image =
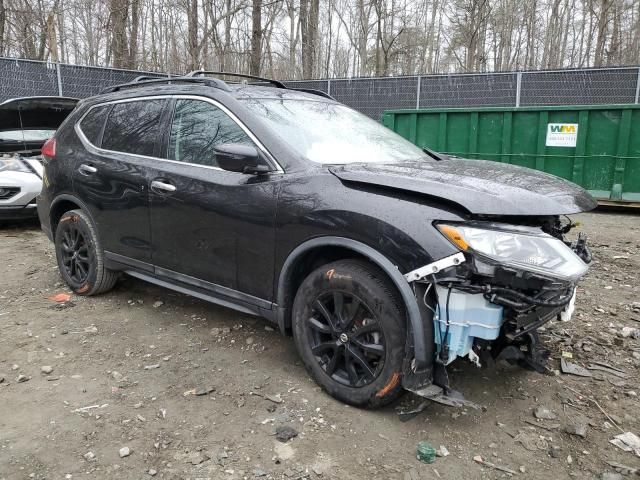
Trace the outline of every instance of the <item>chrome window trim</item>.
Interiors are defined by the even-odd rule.
[[[277,173],[284,173],[284,169],[280,165],[273,156],[244,123],[232,112],[225,106],[213,99],[203,96],[183,94],[176,95],[155,95],[115,100],[99,103],[92,106],[87,110],[75,124],[74,128],[84,146],[93,153],[100,155],[117,154],[140,158],[196,167],[220,171],[230,172],[219,167],[205,165],[162,158],[106,149],[93,145],[85,135],[80,126],[85,117],[95,108],[113,104],[128,103],[136,101],[159,100],[184,99],[204,101],[220,109],[236,123],[254,143],[265,156]]]

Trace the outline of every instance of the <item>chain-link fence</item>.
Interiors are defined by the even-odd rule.
[[[617,104],[638,103],[640,90],[640,67],[620,67],[546,71],[435,75],[295,81],[285,81],[289,87],[315,89],[328,93],[341,102],[375,119],[379,119],[384,110],[403,108],[447,108],[470,107]],[[131,81],[139,76],[163,76],[156,73],[107,68],[78,66],[17,59],[0,58],[0,101],[16,97],[42,95],[58,95],[82,98],[96,94],[106,87]]]

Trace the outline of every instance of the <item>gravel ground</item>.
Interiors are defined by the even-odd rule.
[[[626,327],[640,328],[640,297],[640,215],[601,213],[575,216],[589,236],[595,262],[578,291],[577,309],[572,322],[548,324],[543,336],[553,355],[549,365],[557,374],[543,375],[504,365],[480,370],[467,362],[457,362],[451,370],[452,384],[484,409],[458,410],[434,404],[412,419],[401,422],[397,409],[416,401],[406,394],[399,404],[374,412],[348,407],[325,395],[307,376],[290,339],[282,337],[264,321],[128,278],[106,295],[89,298],[72,296],[68,303],[55,303],[47,298],[67,291],[57,272],[52,246],[36,225],[0,227],[0,479],[36,478],[199,479],[283,478],[462,479],[519,477],[525,479],[615,479],[618,474],[608,461],[640,469],[640,458],[609,443],[620,432],[640,433],[639,383],[640,343]],[[591,370],[591,379],[559,373],[561,352],[571,352],[571,362],[585,367],[601,361],[625,373]],[[416,444],[423,440],[446,448],[450,454],[427,466],[416,459]],[[276,429],[290,426],[299,434],[284,444],[276,439]],[[476,463],[475,456],[513,473]],[[638,474],[626,472],[624,479]]]

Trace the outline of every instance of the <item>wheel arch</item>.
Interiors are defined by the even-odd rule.
[[[278,277],[276,297],[278,306],[277,315],[277,322],[282,333],[286,333],[291,325],[291,307],[297,288],[302,280],[299,278],[300,266],[315,252],[337,251],[329,261],[345,258],[363,258],[369,260],[383,271],[394,285],[402,299],[413,335],[414,349],[416,364],[417,368],[424,368],[430,366],[432,362],[427,353],[428,349],[425,343],[423,323],[420,309],[412,288],[400,271],[386,256],[370,246],[359,241],[343,237],[331,236],[324,236],[308,240],[301,244],[292,251],[286,259]]]
[[[90,217],[91,221],[96,225],[90,211],[82,201],[73,195],[69,194],[61,194],[52,201],[49,211],[49,219],[52,235],[55,237],[56,228],[59,221],[63,214],[69,210],[80,209],[86,213]]]

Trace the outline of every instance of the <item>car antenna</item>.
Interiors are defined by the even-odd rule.
[[[21,111],[22,110],[20,106],[18,106],[18,114],[21,132],[23,146],[23,150],[26,151],[27,149],[24,127],[22,118]]]

